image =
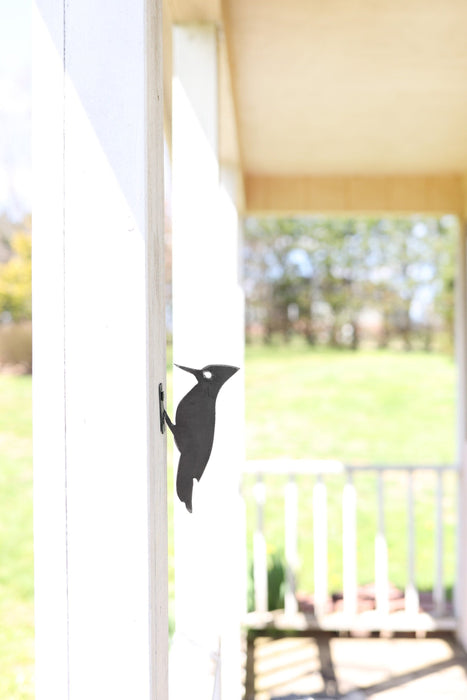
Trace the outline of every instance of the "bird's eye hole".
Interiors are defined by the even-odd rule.
[[[211,379],[213,375],[211,374],[213,373],[207,370],[205,371],[203,371],[203,377],[206,379]]]

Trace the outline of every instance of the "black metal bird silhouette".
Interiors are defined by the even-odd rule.
[[[215,423],[215,405],[217,396],[222,386],[240,368],[227,365],[208,365],[199,370],[179,365],[174,365],[196,376],[197,383],[181,400],[176,410],[175,425],[164,411],[165,419],[174,436],[175,442],[180,453],[176,484],[177,495],[185,504],[188,511],[192,513],[192,501],[193,479],[200,480],[210,456],[213,444]]]

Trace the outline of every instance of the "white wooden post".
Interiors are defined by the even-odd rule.
[[[112,2],[34,0],[34,115],[33,138],[34,180],[33,285],[34,330],[34,404],[36,680],[36,700],[63,700],[71,698],[164,700],[167,696],[167,538],[165,437],[159,431],[157,388],[165,375],[165,351],[163,257],[163,156],[161,46],[161,3],[138,0],[116,0]]]
[[[377,475],[378,505],[378,519],[377,532],[375,538],[375,578],[376,610],[382,615],[387,615],[389,611],[389,594],[388,571],[388,557],[387,544],[385,530],[384,503],[384,487],[383,478],[384,472],[379,471]]]
[[[435,510],[435,562],[434,591],[433,591],[435,611],[436,615],[442,615],[445,610],[444,568],[444,539],[443,516],[443,496],[444,492],[443,483],[443,471],[441,468],[436,475]]]
[[[326,612],[328,597],[328,559],[327,534],[328,530],[327,525],[327,494],[326,487],[321,474],[318,474],[317,479],[313,488],[313,532],[314,554],[314,599],[315,615],[319,618],[323,616]]]
[[[228,364],[243,367],[243,302],[239,269],[239,227],[236,203],[236,179],[234,170],[220,167],[218,153],[218,106],[217,29],[212,25],[184,25],[173,28],[173,126],[172,130],[173,248],[173,350],[175,363],[198,368],[208,364]],[[218,396],[215,440],[210,460],[199,484],[194,482],[193,513],[189,514],[175,495],[175,605],[176,627],[172,658],[171,694],[175,697],[207,698],[212,696],[218,653],[221,649],[221,698],[238,698],[240,693],[240,655],[232,650],[239,641],[241,598],[241,563],[239,559],[239,480],[243,459],[243,374],[242,370],[226,383]],[[193,384],[193,377],[174,368],[175,405]]]
[[[266,496],[266,490],[262,475],[258,474],[256,482],[254,486],[254,496],[256,504],[256,525],[254,534],[253,551],[253,569],[254,587],[255,611],[261,613],[267,612],[268,608],[268,574],[267,547],[264,529],[264,507]]]
[[[343,525],[343,603],[344,613],[349,616],[354,616],[357,612],[357,525],[356,492],[352,471],[348,470],[346,483],[344,484],[342,505],[343,509],[342,523]]]
[[[441,468],[436,475],[435,512],[435,564],[433,594],[433,598],[435,606],[435,614],[440,615],[444,614],[446,603],[446,598],[444,588],[444,538],[443,515],[443,500],[444,496],[443,477],[443,471]]]
[[[249,581],[247,541],[247,510],[243,487],[242,483],[239,497],[240,503],[240,515],[239,519],[240,525],[239,531],[240,551],[241,600],[240,601],[240,614],[242,619],[247,615],[249,603],[248,596]]]
[[[459,617],[459,638],[463,645],[467,649],[467,523],[466,509],[467,499],[467,248],[466,243],[467,227],[465,217],[460,219],[457,263],[456,316],[455,328],[456,332],[456,347],[458,370],[458,391],[457,400],[458,422],[458,463],[460,467],[458,503],[458,539],[457,548],[458,556],[457,577],[455,593],[455,601],[456,613]]]
[[[297,550],[298,528],[298,489],[295,475],[291,474],[285,485],[284,503],[285,517],[284,529],[285,533],[286,584],[285,593],[285,614],[292,616],[296,614],[298,610],[298,606],[296,596],[296,576],[298,555]]]
[[[415,615],[419,612],[419,598],[415,580],[415,559],[416,555],[415,538],[415,520],[414,497],[413,470],[409,470],[407,477],[408,478],[407,487],[407,540],[408,544],[407,561],[407,568],[408,572],[407,583],[405,591],[405,609],[408,614]]]

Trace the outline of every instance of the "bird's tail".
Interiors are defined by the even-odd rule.
[[[182,454],[180,457],[177,474],[176,486],[177,494],[180,500],[185,503],[188,512],[192,513],[192,503],[193,481],[193,477],[190,472],[187,457]]]

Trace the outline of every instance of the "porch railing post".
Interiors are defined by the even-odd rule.
[[[407,553],[407,565],[408,575],[405,593],[405,608],[407,613],[411,615],[417,614],[419,607],[419,599],[415,581],[415,559],[416,555],[415,540],[415,526],[413,470],[408,471],[407,480]]]
[[[256,475],[256,483],[253,490],[256,507],[256,527],[254,543],[254,559],[256,606],[258,612],[266,612],[267,588],[267,569],[264,513],[265,493],[263,480],[268,475],[289,476],[285,486],[285,556],[286,570],[284,615],[261,615],[251,616],[253,628],[271,625],[285,630],[298,624],[297,630],[320,628],[342,630],[362,629],[369,630],[404,631],[455,630],[459,621],[446,610],[442,562],[443,558],[443,478],[445,471],[457,477],[458,471],[455,465],[414,466],[410,465],[347,465],[331,460],[306,460],[274,459],[247,462],[244,468],[245,473]],[[433,582],[435,614],[419,609],[419,596],[416,586],[415,546],[416,538],[414,472],[428,471],[436,474],[436,489],[434,495],[436,516]],[[363,474],[375,473],[377,522],[375,537],[375,610],[367,609],[364,600],[359,611],[357,565],[357,497],[354,479],[357,472]],[[407,477],[406,499],[407,515],[406,538],[407,548],[405,601],[402,594],[394,601],[390,598],[384,491],[385,474],[389,471]],[[313,504],[314,618],[297,613],[295,590],[296,582],[295,575],[298,556],[298,495],[296,479],[299,475],[301,480],[313,479]],[[328,582],[328,555],[327,490],[323,475],[340,474],[344,471],[347,475],[342,495],[343,614],[329,601]],[[402,545],[394,550],[394,559],[400,566],[404,549]],[[405,610],[398,609],[401,602],[405,602]],[[301,551],[304,561],[308,553]],[[334,552],[331,566],[335,566]]]
[[[262,476],[258,474],[254,490],[254,494],[256,505],[256,527],[254,535],[254,546],[253,550],[254,556],[254,581],[255,607],[256,611],[261,613],[268,611],[268,570],[266,541],[264,531],[264,507],[266,491]]]
[[[313,531],[314,553],[314,601],[315,613],[318,618],[325,614],[328,600],[328,574],[327,525],[327,499],[326,486],[321,473],[319,473],[316,480],[313,491]]]
[[[285,548],[286,570],[285,611],[286,615],[293,615],[297,612],[296,587],[297,547],[298,513],[298,492],[295,474],[291,474],[285,486]]]
[[[355,615],[357,611],[357,539],[356,516],[356,491],[353,478],[352,469],[347,469],[347,480],[344,485],[343,494],[343,530],[342,534],[343,538],[343,598],[344,614],[351,616]]]
[[[383,615],[387,615],[389,611],[389,595],[388,572],[388,554],[385,530],[384,501],[384,473],[380,470],[377,475],[377,498],[378,520],[377,531],[375,541],[375,567],[376,609],[379,614]]]
[[[436,475],[436,489],[435,512],[435,571],[434,594],[434,604],[436,614],[440,615],[444,613],[445,609],[445,594],[443,578],[443,571],[444,567],[443,562],[444,549],[443,516],[443,470],[439,470]]]

